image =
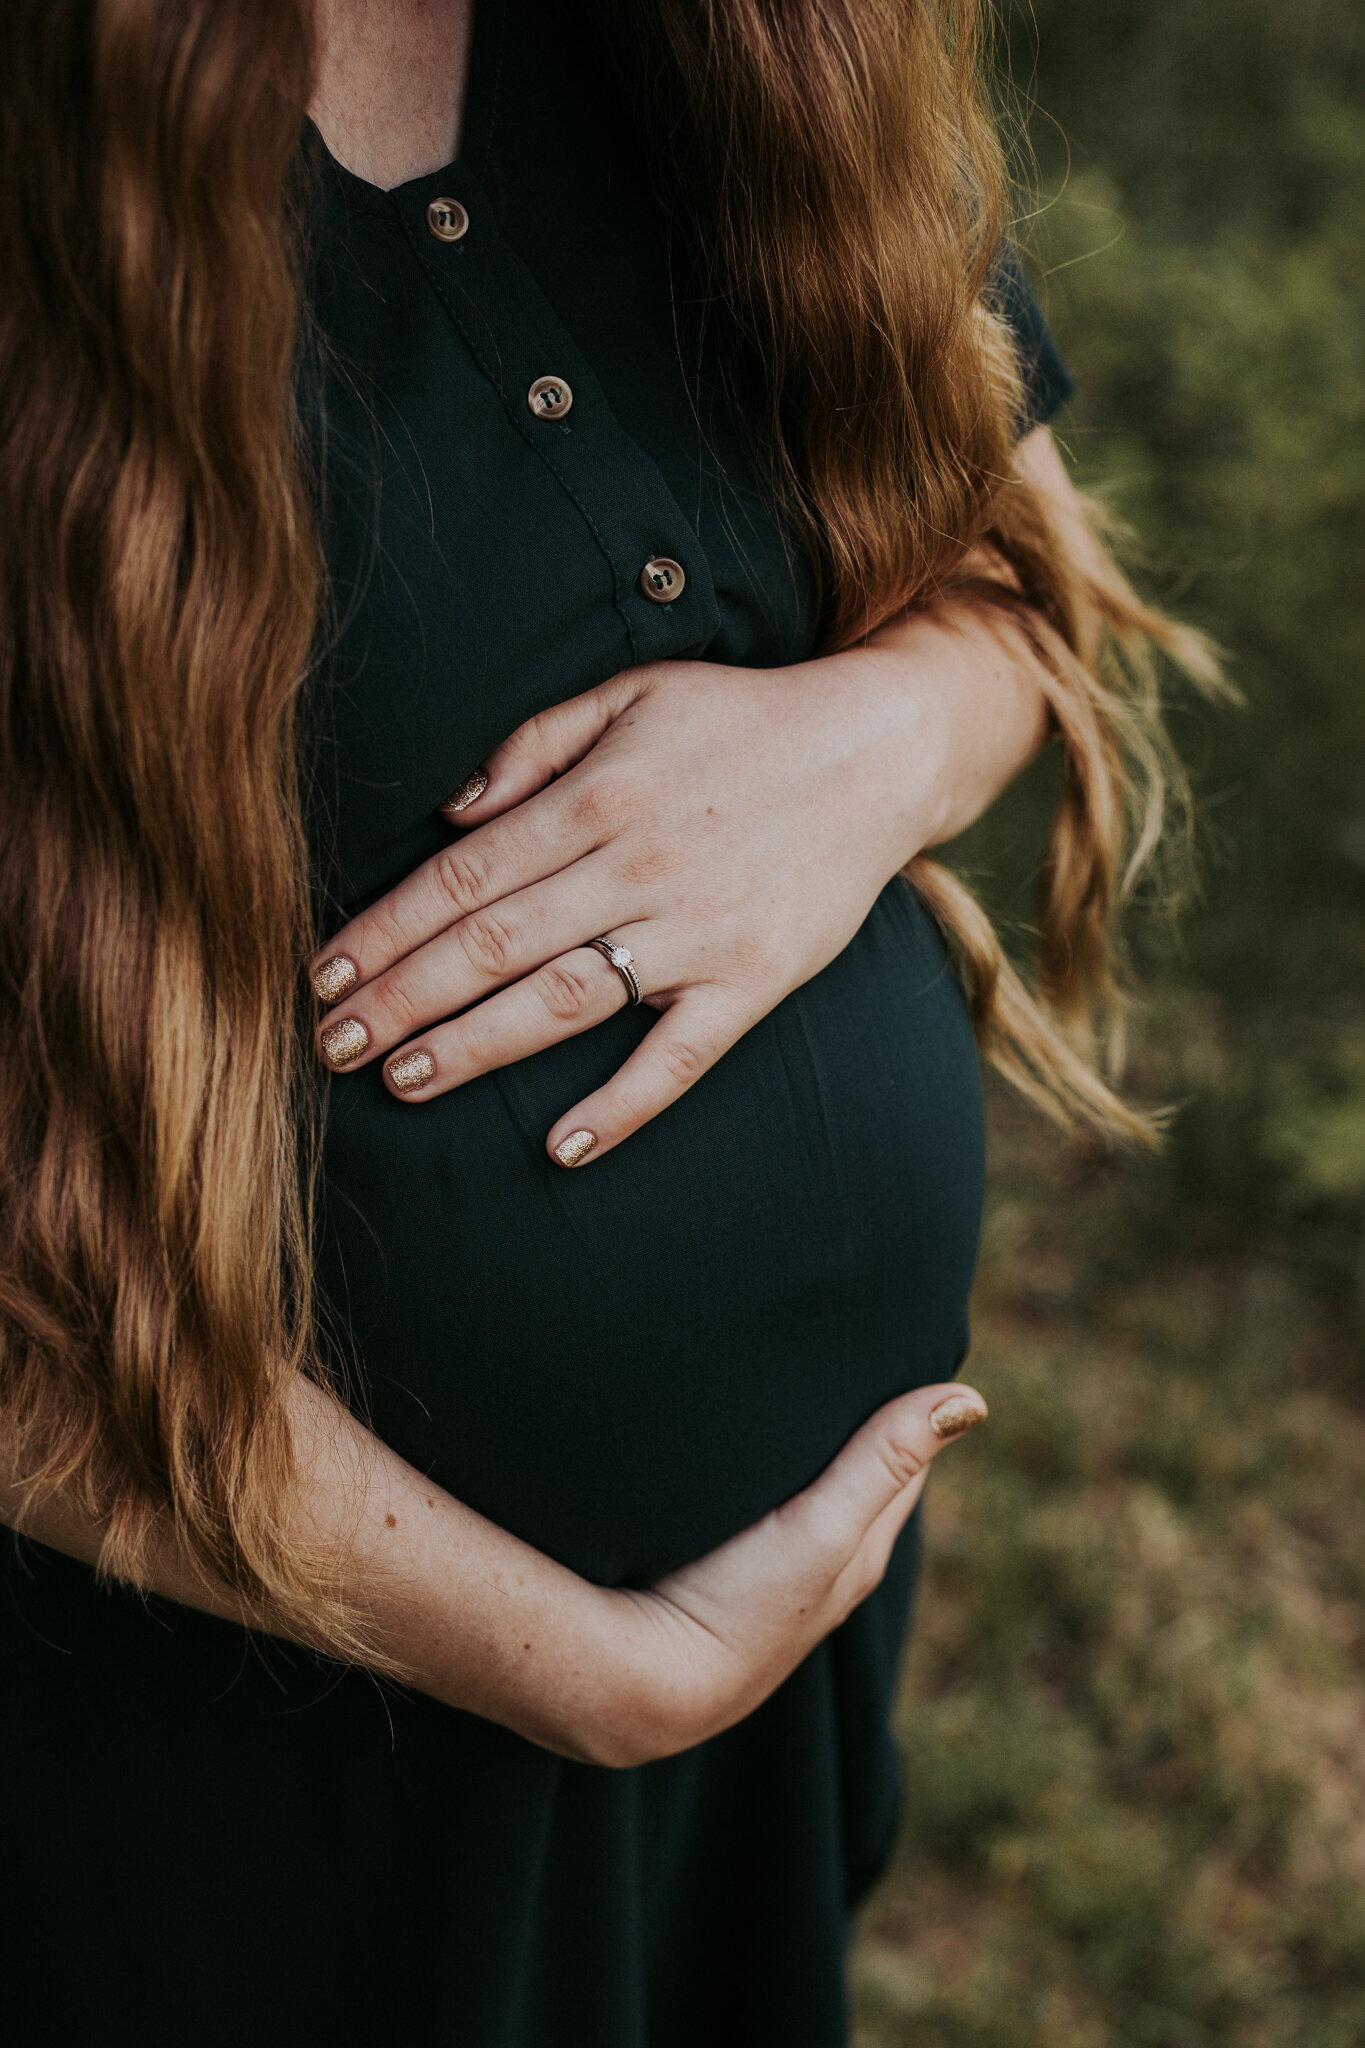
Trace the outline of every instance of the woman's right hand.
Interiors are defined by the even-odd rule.
[[[587,1761],[621,1767],[641,1764],[695,1745],[748,1715],[881,1582],[895,1540],[920,1497],[929,1464],[944,1445],[986,1417],[986,1403],[973,1389],[955,1382],[923,1388],[894,1400],[872,1416],[810,1487],[714,1551],[640,1592],[614,1590],[603,1594],[605,1685],[594,1701],[593,1725],[583,1730],[574,1750]]]

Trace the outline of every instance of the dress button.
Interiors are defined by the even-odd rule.
[[[656,603],[671,603],[681,595],[685,585],[685,573],[680,564],[670,558],[656,557],[646,562],[639,577],[640,587],[646,596]]]
[[[464,206],[457,200],[446,197],[436,197],[426,207],[426,222],[428,230],[433,237],[441,241],[451,243],[459,241],[466,234],[469,224],[469,216]]]
[[[559,420],[567,414],[573,403],[573,392],[565,379],[546,376],[535,380],[527,393],[528,408],[538,417],[550,420]]]

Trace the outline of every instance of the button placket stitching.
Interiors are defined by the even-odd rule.
[[[412,230],[405,211],[399,206],[397,210],[405,238],[477,365],[498,396],[510,425],[548,468],[584,520],[611,572],[614,604],[626,632],[632,665],[638,665],[641,657],[634,627],[624,600],[623,577],[613,551],[594,516],[548,450],[538,440],[519,416],[502,378],[495,371],[451,299],[438,272],[433,268]]]

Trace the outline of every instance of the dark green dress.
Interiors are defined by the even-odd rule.
[[[912,1527],[882,1588],[746,1723],[684,1756],[623,1774],[566,1763],[493,1726],[166,1604],[97,1592],[85,1569],[30,1545],[10,1557],[0,1616],[5,1831],[4,2000],[16,2039],[232,2048],[355,2042],[501,2048],[837,2048],[846,2038],[841,1962],[848,1914],[884,1860],[897,1808],[887,1709],[915,1571]],[[905,1387],[950,1376],[963,1356],[983,1178],[979,1078],[962,996],[931,920],[897,881],[840,958],[764,1020],[682,1101],[600,1163],[566,1174],[545,1157],[551,1122],[613,1071],[654,1019],[638,1011],[419,1108],[390,1099],[375,1067],[332,1083],[321,1252],[330,1312],[359,1363],[378,1432],[447,1489],[585,1575],[639,1584],[704,1552],[812,1480],[871,1410]],[[772,667],[809,652],[811,578],[763,508],[745,435],[693,345],[693,308],[670,288],[669,245],[626,121],[578,16],[540,0],[481,0],[462,162],[386,195],[334,166],[324,168],[317,304],[328,369],[314,406],[335,606],[317,721],[319,876],[337,922],[443,843],[434,807],[491,746],[529,715],[638,662],[687,657]],[[1017,270],[1001,274],[1039,420],[1065,395],[1066,378]],[[643,564],[660,556],[683,565],[683,593],[659,604],[640,591]],[[541,417],[526,396],[546,376],[572,391],[569,411]],[[427,224],[437,198],[466,209],[464,237],[442,241]]]

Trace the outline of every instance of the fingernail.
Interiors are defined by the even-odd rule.
[[[363,1024],[356,1018],[345,1018],[328,1027],[321,1035],[321,1044],[328,1061],[336,1067],[344,1067],[352,1063],[366,1051],[370,1043],[369,1035]]]
[[[595,1135],[585,1129],[571,1133],[554,1150],[554,1156],[563,1167],[573,1167],[582,1161],[593,1149],[596,1143]]]
[[[471,804],[482,795],[488,786],[488,775],[480,768],[472,772],[444,801],[439,807],[441,811],[458,813]]]
[[[984,1399],[972,1392],[963,1392],[947,1398],[932,1411],[929,1419],[931,1428],[940,1439],[949,1439],[965,1433],[986,1419],[988,1412]]]
[[[398,1057],[388,1063],[387,1072],[395,1088],[404,1093],[410,1092],[426,1084],[436,1073],[436,1063],[430,1054],[423,1050],[415,1050]]]
[[[312,975],[312,989],[320,1001],[329,1005],[339,1001],[358,981],[357,965],[345,954],[337,954],[319,965]]]

